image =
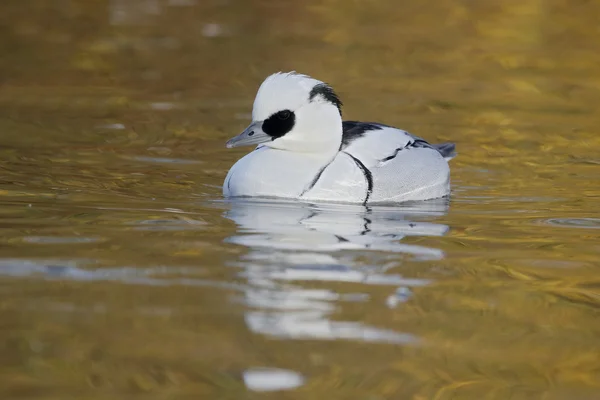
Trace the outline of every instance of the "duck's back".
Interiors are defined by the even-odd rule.
[[[402,130],[381,124],[350,121],[345,121],[343,125],[344,129],[343,142],[339,153],[335,160],[322,172],[311,191],[306,193],[304,197],[313,199],[322,198],[335,199],[331,197],[342,188],[353,195],[347,195],[348,201],[368,203],[381,203],[431,199],[450,195],[450,173],[447,161],[454,156],[454,145],[449,143],[438,145],[432,145],[420,138],[413,136]],[[343,195],[336,200],[344,201]]]

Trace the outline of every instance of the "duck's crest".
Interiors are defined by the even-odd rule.
[[[272,114],[283,109],[294,111],[306,104],[315,101],[321,101],[331,103],[341,110],[341,102],[331,87],[322,81],[313,78],[307,75],[293,71],[289,72],[276,72],[267,77],[259,87],[255,100],[253,111],[253,120],[261,120],[267,118]]]
[[[279,71],[266,78],[263,85],[268,86],[275,86],[280,87],[288,85],[298,85],[304,90],[308,91],[308,101],[312,102],[319,96],[325,101],[329,102],[337,107],[341,117],[343,103],[330,85],[326,83],[313,78],[308,75],[299,73],[295,71],[285,72]]]
[[[342,116],[342,107],[343,103],[335,92],[332,87],[325,83],[321,83],[314,86],[309,95],[309,101],[313,101],[316,96],[322,96],[324,100],[329,102],[336,106],[341,116]]]

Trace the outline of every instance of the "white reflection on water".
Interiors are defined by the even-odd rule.
[[[198,267],[184,267],[178,268],[170,266],[143,268],[135,267],[93,268],[94,260],[87,260],[83,259],[75,260],[45,259],[35,260],[0,258],[0,276],[18,278],[36,277],[50,281],[59,281],[64,280],[86,282],[96,282],[100,281],[136,285],[159,286],[170,286],[174,285],[219,288],[242,291],[247,290],[246,285],[241,285],[237,283],[187,277],[192,276],[198,272]],[[177,278],[169,277],[175,274],[179,274],[185,277]],[[87,265],[91,268],[81,268]]]
[[[304,379],[301,375],[293,371],[274,368],[252,368],[243,372],[243,379],[246,387],[251,390],[261,392],[287,390],[296,388],[304,384]]]
[[[449,230],[446,225],[423,221],[447,213],[448,201],[415,203],[398,207],[372,207],[341,205],[320,205],[291,202],[243,201],[232,201],[225,216],[238,224],[238,232],[226,241],[250,248],[234,265],[241,268],[240,275],[248,280],[248,288],[241,297],[235,298],[251,308],[245,315],[245,321],[249,329],[257,333],[283,338],[328,340],[343,339],[395,343],[413,343],[418,339],[409,334],[371,327],[361,322],[330,320],[338,303],[348,301],[368,301],[369,295],[362,293],[341,294],[329,289],[307,289],[298,285],[300,281],[349,282],[370,285],[388,285],[394,288],[385,305],[394,307],[410,298],[412,293],[409,287],[428,285],[428,280],[410,278],[386,272],[401,261],[404,255],[416,260],[434,260],[443,258],[444,254],[438,249],[399,242],[407,236],[442,236]]]

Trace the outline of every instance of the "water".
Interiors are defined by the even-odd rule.
[[[594,399],[600,397],[600,279],[600,135],[600,56],[597,34],[600,6],[593,2],[510,0],[497,5],[471,2],[262,1],[124,0],[77,2],[52,0],[44,2],[4,1],[0,7],[0,262],[0,397],[15,399],[247,398],[416,399]],[[228,168],[249,149],[226,150],[223,143],[247,125],[255,88],[270,72],[293,69],[332,83],[342,97],[346,119],[374,120],[398,126],[434,142],[456,141],[459,156],[452,161],[452,199],[389,208],[264,201],[225,201],[220,188]]]

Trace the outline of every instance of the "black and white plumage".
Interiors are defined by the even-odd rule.
[[[274,197],[369,204],[433,199],[450,195],[450,173],[448,161],[455,156],[455,146],[451,143],[433,145],[402,130],[379,123],[351,121],[342,121],[342,103],[331,87],[322,82],[304,75],[292,72],[272,74],[262,83],[255,98],[252,116],[254,121],[241,134],[227,142],[227,146],[258,145],[256,149],[238,161],[230,170],[225,180],[223,190],[225,196]]]

